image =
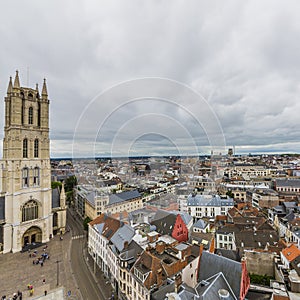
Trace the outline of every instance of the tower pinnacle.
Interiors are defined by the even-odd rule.
[[[16,70],[16,74],[14,82],[14,86],[12,87],[16,88],[20,88],[20,83],[19,79],[18,70]]]
[[[48,96],[46,83],[46,79],[44,78],[43,86],[42,91],[42,96],[48,97],[46,96]]]
[[[13,89],[12,82],[12,78],[10,75],[9,86],[8,84],[7,94],[8,94],[12,93],[12,87]]]

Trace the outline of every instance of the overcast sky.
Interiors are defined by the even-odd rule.
[[[5,99],[9,76],[15,76],[15,70],[19,69],[21,85],[33,87],[37,81],[41,87],[43,78],[47,78],[48,91],[51,102],[50,119],[51,157],[92,155],[114,155],[210,153],[210,149],[225,149],[234,145],[237,153],[260,152],[300,152],[300,5],[300,1],[174,1],[98,1],[6,1],[2,3],[0,13],[1,24],[0,29],[0,98]],[[3,128],[3,101],[1,107],[1,128]]]

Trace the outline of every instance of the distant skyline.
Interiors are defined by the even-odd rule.
[[[237,154],[258,153],[300,153],[300,37],[299,1],[198,1],[77,1],[76,5],[70,1],[12,1],[3,2],[0,12],[1,21],[0,36],[1,41],[0,56],[1,63],[0,76],[0,138],[3,139],[4,113],[4,103],[9,77],[19,70],[21,86],[34,87],[38,82],[41,91],[42,81],[46,77],[50,101],[50,123],[51,157],[72,157],[74,148],[76,156],[144,155],[193,154],[209,154],[212,148],[225,152],[234,146]],[[145,78],[161,79],[162,85],[145,85]],[[186,94],[185,87],[199,94],[198,100]],[[133,83],[129,90],[123,87],[125,82]],[[176,87],[167,88],[168,81]]]

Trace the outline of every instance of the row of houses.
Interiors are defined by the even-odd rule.
[[[203,245],[194,245],[185,241],[179,236],[173,237],[153,229],[167,228],[162,223],[167,218],[159,214],[149,226],[131,226],[103,213],[89,224],[88,239],[88,250],[95,261],[113,285],[120,299],[170,299],[176,296],[182,299],[190,298],[197,299],[223,299],[214,296],[223,294],[231,299],[245,299],[250,283],[245,262],[237,262],[215,254],[213,248],[205,251]],[[157,223],[159,219],[161,224]],[[180,217],[179,213],[176,218]],[[158,224],[157,228],[154,224]]]

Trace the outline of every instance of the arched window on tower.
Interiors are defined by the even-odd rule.
[[[40,184],[40,171],[39,167],[35,167],[33,171],[34,172],[33,175],[33,185],[35,186],[39,186]]]
[[[39,157],[39,141],[40,140],[36,139],[34,141],[34,157],[37,158]]]
[[[29,107],[28,114],[28,124],[33,124],[33,107]]]
[[[22,187],[28,187],[29,185],[29,169],[26,167],[22,169]]]
[[[25,138],[23,141],[23,158],[28,158],[28,140]]]
[[[21,122],[23,126],[24,123],[25,107],[25,97],[23,92],[21,92],[20,95],[22,99],[22,107],[21,118]]]
[[[41,105],[38,101],[38,117],[37,115],[38,123],[39,128],[41,125]]]
[[[22,222],[27,222],[25,221],[33,220],[38,218],[38,204],[36,201],[32,200],[30,200],[23,205],[22,210]]]

